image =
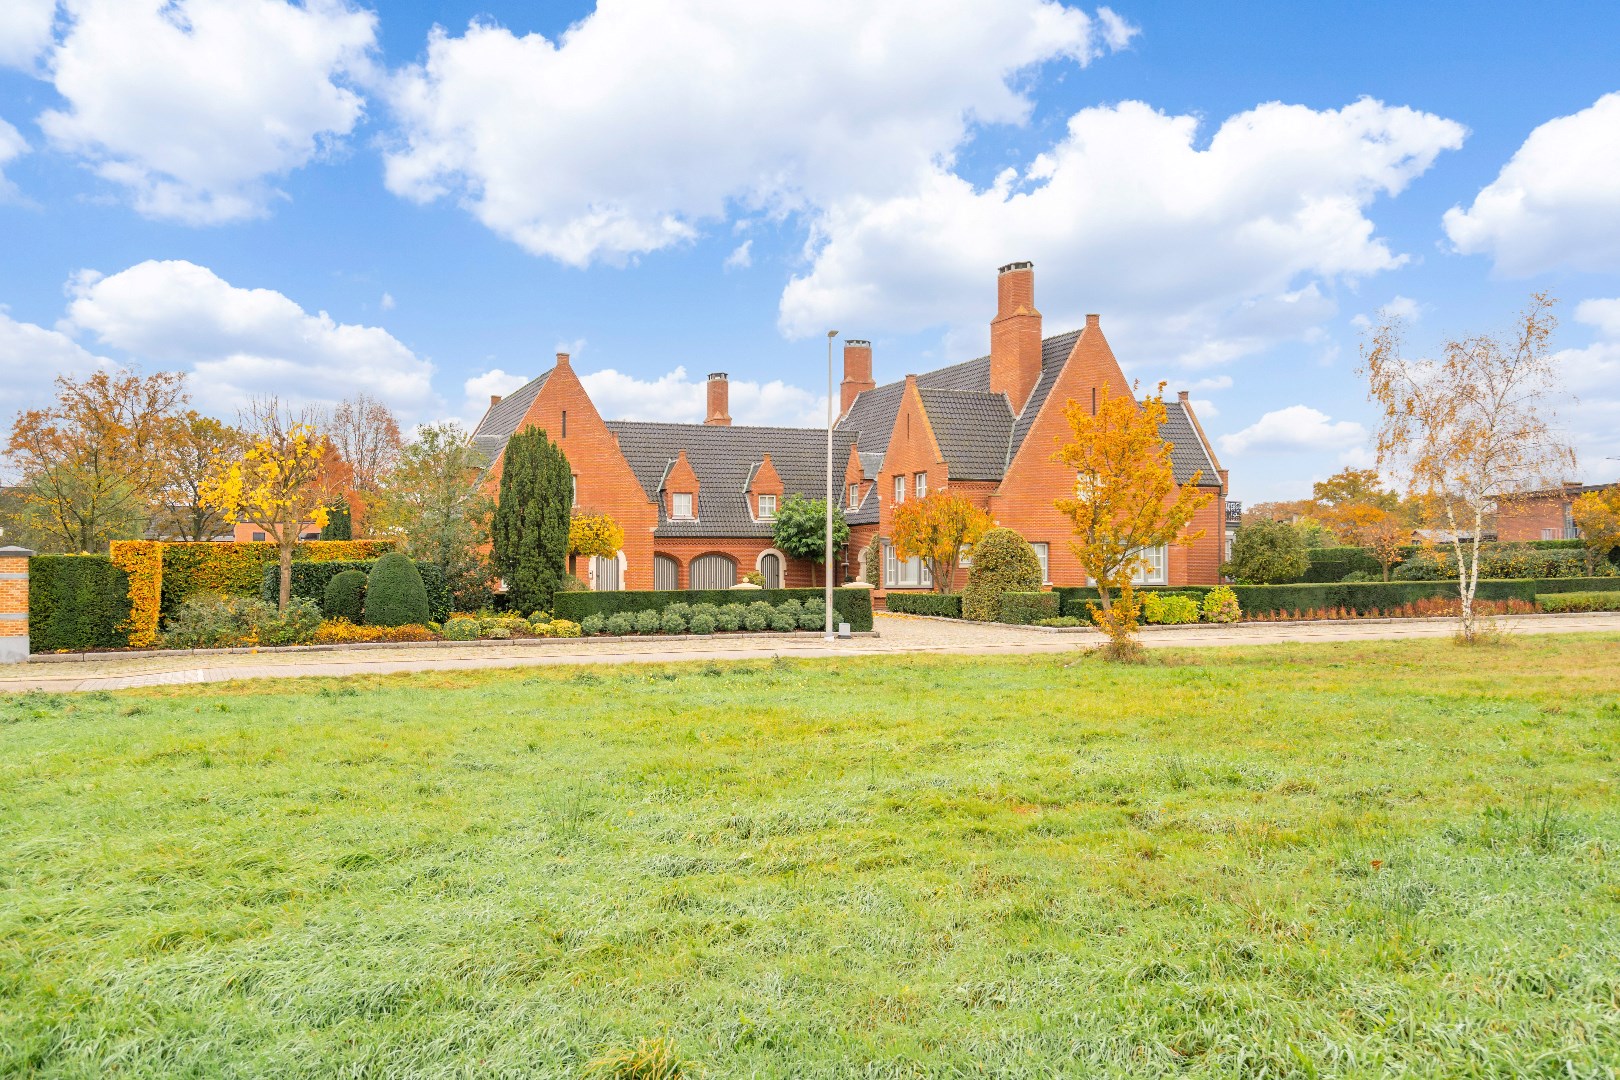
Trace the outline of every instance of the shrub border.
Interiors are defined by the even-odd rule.
[[[728,605],[744,605],[760,601],[775,607],[788,600],[821,601],[825,597],[822,589],[804,588],[800,589],[698,590],[639,590],[564,592],[555,595],[552,614],[554,618],[564,618],[583,624],[585,618],[597,613],[605,617],[624,612],[659,611],[673,603]],[[833,606],[837,622],[847,622],[855,633],[869,631],[873,628],[870,590],[835,588],[833,592]],[[638,636],[638,640],[647,640],[648,636]]]

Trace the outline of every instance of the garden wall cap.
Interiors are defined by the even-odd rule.
[[[855,589],[872,590],[876,588],[871,582],[859,581],[857,582],[849,582],[842,585],[838,588],[849,589]]]
[[[762,588],[761,586],[747,582],[740,582],[728,588],[733,591],[742,590],[758,590]]]
[[[0,558],[6,558],[29,557],[36,553],[30,549],[18,546],[6,546],[0,548]]]

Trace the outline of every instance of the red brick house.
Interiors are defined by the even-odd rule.
[[[840,417],[834,434],[835,496],[843,501],[852,536],[836,575],[861,578],[869,540],[880,538],[883,589],[929,588],[921,562],[897,560],[885,542],[896,503],[943,489],[963,494],[1034,543],[1053,584],[1082,584],[1082,573],[1069,547],[1070,525],[1052,504],[1074,487],[1074,473],[1051,459],[1069,430],[1062,411],[1067,400],[1092,401],[1101,386],[1120,396],[1131,390],[1093,314],[1082,329],[1044,339],[1033,299],[1033,265],[1018,262],[1001,268],[989,355],[881,386],[874,384],[870,342],[846,341]],[[709,376],[707,418],[702,424],[614,421],[601,418],[563,353],[555,367],[505,398],[494,399],[473,436],[492,463],[489,481],[497,483],[504,444],[519,427],[539,426],[560,444],[575,469],[576,499],[581,511],[608,513],[626,528],[625,547],[617,560],[594,560],[587,573],[593,588],[727,587],[752,569],[764,573],[768,584],[799,588],[820,582],[812,564],[786,558],[770,541],[775,508],[792,493],[818,498],[825,490],[826,433],[820,429],[732,426],[728,412],[726,374]],[[1184,393],[1169,403],[1165,427],[1178,483],[1200,474],[1199,484],[1215,496],[1193,525],[1206,533],[1191,546],[1151,552],[1146,582],[1163,584],[1218,583],[1223,544],[1227,479]]]
[[[1496,537],[1502,541],[1522,541],[1578,539],[1580,534],[1572,518],[1572,502],[1586,492],[1611,489],[1616,484],[1583,485],[1577,482],[1565,482],[1560,488],[1526,492],[1499,497],[1496,516]]]

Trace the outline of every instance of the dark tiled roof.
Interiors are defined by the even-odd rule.
[[[1053,388],[1080,335],[1080,331],[1071,331],[1042,341],[1042,371],[1027,405],[1014,424],[1007,455],[1008,465],[1020,449],[1035,419]]]
[[[959,390],[919,389],[920,397],[953,480],[996,480],[1004,476],[1007,460],[1007,450],[1014,420],[1005,394]]]
[[[1165,402],[1167,417],[1160,429],[1161,438],[1172,445],[1171,456],[1174,476],[1178,483],[1188,481],[1194,472],[1202,472],[1200,483],[1205,484],[1219,484],[1219,478],[1214,462],[1198,432],[1185,405],[1177,399]]]
[[[818,429],[611,421],[606,425],[618,438],[620,448],[649,498],[659,503],[660,521],[655,535],[670,537],[770,536],[771,523],[753,521],[746,498],[747,483],[768,452],[787,496],[798,493],[814,499],[826,493],[826,432]],[[668,466],[683,448],[699,482],[695,521],[672,521],[667,518],[659,494]],[[835,433],[833,451],[835,490],[842,485],[841,463],[847,462],[854,434],[841,431]]]
[[[490,407],[473,433],[473,444],[491,463],[499,455],[548,379],[549,370]]]
[[[876,486],[874,484],[864,488],[864,496],[860,505],[853,509],[845,508],[845,520],[849,525],[875,524],[879,522],[880,501]]]

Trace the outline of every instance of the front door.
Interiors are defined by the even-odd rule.
[[[595,556],[592,560],[592,573],[593,587],[595,591],[616,591],[621,588],[618,559]]]
[[[764,578],[764,587],[768,589],[781,589],[781,559],[773,553],[767,553],[762,558],[760,564],[760,570]]]

